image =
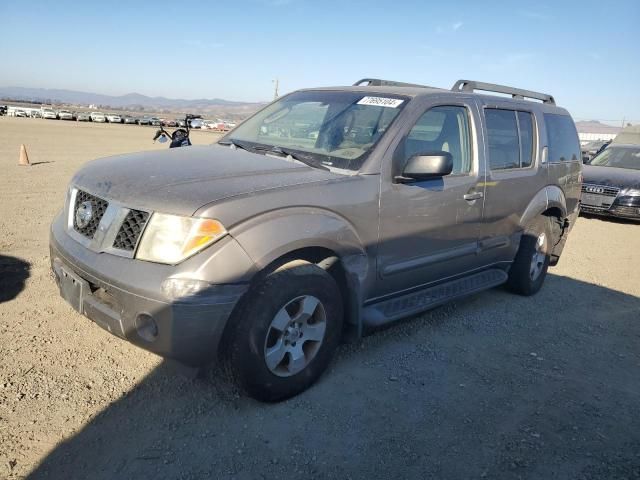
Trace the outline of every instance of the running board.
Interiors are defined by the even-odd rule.
[[[456,299],[488,289],[504,283],[508,278],[507,273],[499,269],[490,269],[478,273],[396,297],[363,307],[362,315],[364,327],[378,327],[405,317],[419,313]]]

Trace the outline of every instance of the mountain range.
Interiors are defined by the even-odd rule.
[[[5,99],[60,104],[83,105],[97,105],[115,108],[129,108],[142,107],[147,110],[154,109],[183,110],[205,110],[217,107],[225,107],[233,109],[241,109],[245,108],[254,109],[262,103],[256,102],[244,102],[230,101],[216,98],[212,99],[174,99],[163,97],[151,97],[137,93],[131,93],[119,96],[60,89],[28,88],[24,87],[0,87],[0,99]]]

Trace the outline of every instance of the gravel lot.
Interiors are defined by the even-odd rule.
[[[581,217],[570,237],[560,265],[552,270],[542,291],[534,298],[520,298],[498,288],[414,318],[365,338],[361,343],[342,346],[334,363],[318,384],[301,396],[277,405],[264,405],[239,395],[215,368],[202,379],[189,379],[157,357],[117,339],[73,311],[59,297],[48,266],[48,224],[62,204],[67,181],[85,160],[133,150],[167,148],[151,143],[153,129],[135,126],[91,124],[1,117],[0,124],[0,478],[110,479],[283,478],[640,478],[640,225]],[[26,145],[34,167],[17,167],[19,144]],[[194,132],[193,143],[211,143],[215,137],[206,132]]]

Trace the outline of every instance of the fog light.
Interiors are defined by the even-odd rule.
[[[156,322],[154,318],[150,315],[145,313],[141,313],[136,317],[135,322],[136,329],[139,336],[143,339],[149,342],[153,342],[156,338],[158,334],[158,327]]]

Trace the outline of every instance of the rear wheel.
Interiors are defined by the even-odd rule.
[[[339,343],[342,327],[343,314],[341,294],[334,280],[326,271],[314,264],[299,260],[287,264],[267,275],[254,286],[240,305],[231,334],[227,359],[236,380],[249,395],[259,400],[270,402],[286,399],[307,389],[318,379],[328,365]]]
[[[538,216],[525,230],[520,242],[520,246],[510,270],[506,287],[513,292],[527,296],[537,293],[544,282],[550,262],[550,251],[552,243],[550,220],[547,216]]]

